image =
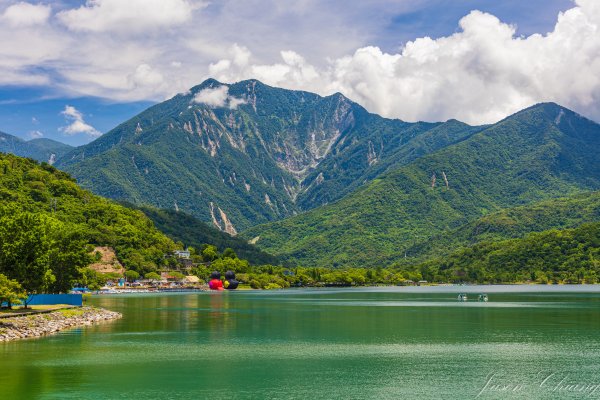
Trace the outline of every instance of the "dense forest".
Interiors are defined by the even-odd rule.
[[[0,273],[18,281],[29,292],[63,292],[70,288],[72,283],[86,278],[84,268],[92,261],[89,255],[94,246],[109,246],[113,248],[124,267],[142,273],[156,270],[166,264],[164,255],[172,251],[176,246],[174,242],[155,228],[152,222],[142,212],[130,209],[81,189],[69,175],[47,164],[11,155],[0,154]]]
[[[600,151],[600,125],[586,119],[555,104],[540,104],[520,112],[469,137],[458,143],[418,158],[409,164],[384,173],[338,201],[280,221],[254,227],[242,232],[243,237],[256,240],[257,246],[287,261],[293,261],[301,265],[351,267],[373,267],[390,265],[421,243],[427,243],[432,236],[444,235],[494,212],[594,190],[600,190],[600,164],[597,156]],[[407,255],[415,257],[419,255],[412,251]]]
[[[189,244],[194,264],[192,272],[205,281],[213,270],[237,272],[239,281],[253,288],[272,289],[294,286],[336,286],[429,283],[514,283],[518,282],[553,283],[597,283],[600,276],[600,194],[596,191],[498,211],[468,223],[444,235],[431,238],[444,245],[446,252],[420,249],[421,257],[398,257],[393,264],[381,264],[371,268],[351,265],[331,265],[324,267],[309,265],[291,267],[277,266],[277,260],[239,238],[234,238],[207,225],[184,213],[144,208],[144,212],[129,208],[81,189],[69,175],[47,164],[11,155],[0,155],[0,298],[10,302],[23,293],[66,292],[76,283],[97,287],[107,278],[86,267],[94,261],[94,246],[107,246],[113,248],[129,279],[156,277],[158,271],[178,269],[174,257],[164,257],[178,247]]]
[[[201,221],[197,218],[191,215],[181,211],[158,209],[146,206],[138,207],[150,218],[158,229],[167,235],[176,242],[181,242],[185,247],[190,246],[197,249],[201,249],[208,245],[212,245],[217,247],[219,251],[223,251],[228,248],[232,249],[240,258],[248,260],[252,265],[275,264],[279,264],[278,259],[271,255],[250,244],[244,239],[230,235],[215,228]],[[135,206],[123,203],[131,207]]]

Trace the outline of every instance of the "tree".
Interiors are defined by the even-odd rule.
[[[28,293],[34,293],[44,292],[54,278],[50,269],[50,246],[51,246],[49,217],[42,215],[26,212],[20,212],[14,208],[13,212],[5,212],[0,215],[0,272],[10,278],[18,281]]]
[[[169,274],[173,277],[177,279],[181,279],[185,278],[185,275],[179,272],[175,271],[171,271]]]
[[[217,247],[212,245],[208,245],[203,249],[202,254],[202,256],[204,261],[212,261],[218,258],[218,254]]]
[[[156,281],[161,280],[161,276],[158,273],[154,272],[149,272],[151,273],[146,273],[144,277],[145,277],[145,279]]]
[[[235,252],[232,248],[226,248],[223,252],[222,254],[222,258],[227,258],[236,259],[237,257],[237,256]]]
[[[6,302],[10,310],[12,308],[12,304],[26,298],[27,294],[20,284],[15,280],[8,279],[4,274],[0,274],[0,304]]]
[[[82,268],[86,267],[91,263],[92,259],[88,252],[86,239],[82,230],[55,220],[52,227],[50,255],[50,265],[52,272],[56,279],[48,288],[48,292],[59,293],[66,293],[72,288],[73,283],[77,282],[81,277],[81,272]]]
[[[140,275],[137,271],[129,270],[128,269],[125,273],[125,276],[128,281],[131,282],[135,281],[135,280],[139,279]]]
[[[86,287],[91,290],[100,290],[102,286],[106,283],[106,277],[102,274],[90,268],[80,268],[79,284],[84,287]]]

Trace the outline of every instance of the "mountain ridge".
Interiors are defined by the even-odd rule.
[[[254,225],[284,218],[338,199],[350,188],[358,187],[397,163],[406,163],[416,156],[434,151],[469,135],[482,128],[453,123],[412,123],[384,118],[371,113],[339,93],[324,97],[313,93],[274,88],[253,79],[227,85],[210,78],[193,88],[147,110],[120,125],[92,143],[73,150],[59,161],[58,166],[73,174],[83,186],[105,196],[138,204],[186,211],[232,234]],[[430,137],[430,141],[416,142],[411,151],[405,150],[416,138],[433,129],[446,127],[451,134]],[[197,101],[214,102],[215,98],[209,96],[217,96],[219,104],[207,104]]]
[[[41,162],[45,162],[52,164],[58,159],[64,155],[74,147],[48,138],[37,138],[27,141],[15,136],[0,131],[0,152],[13,154],[18,156],[31,158]]]
[[[517,113],[475,134],[463,141],[417,159],[412,163],[381,175],[375,180],[337,202],[282,221],[252,228],[243,233],[246,238],[258,238],[257,245],[285,259],[311,265],[333,265],[372,266],[397,259],[412,245],[438,232],[454,229],[490,212],[587,190],[597,190],[600,186],[600,166],[595,159],[600,147],[600,125],[554,103],[543,103]]]

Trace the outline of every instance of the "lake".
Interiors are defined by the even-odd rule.
[[[179,294],[155,294],[96,296],[88,303],[124,313],[124,319],[37,339],[0,344],[0,399],[249,399],[470,399],[567,399],[600,398],[600,286],[442,286],[437,287],[306,289]],[[459,292],[469,293],[469,302],[460,303],[455,298]],[[488,293],[488,303],[476,302],[477,293]]]

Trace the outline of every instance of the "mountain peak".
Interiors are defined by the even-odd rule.
[[[213,78],[208,78],[198,85],[195,86],[190,89],[190,93],[195,93],[201,90],[209,88],[214,88],[219,87],[224,85],[227,86],[229,85],[222,83],[217,80]]]

